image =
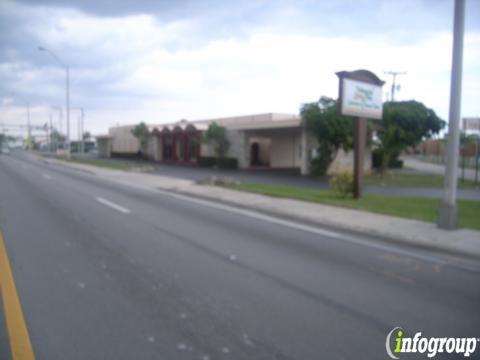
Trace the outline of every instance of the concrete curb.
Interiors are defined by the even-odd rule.
[[[396,236],[385,232],[349,226],[345,223],[326,221],[314,221],[280,211],[274,211],[270,209],[242,204],[211,196],[202,195],[183,190],[179,188],[170,188],[168,190],[181,195],[193,197],[243,209],[259,212],[268,215],[305,224],[311,226],[319,226],[333,231],[337,231],[349,234],[372,237],[377,241],[382,242],[386,241],[393,244],[413,247],[418,249],[435,251],[441,254],[467,258],[476,261],[480,261],[480,252],[477,254],[473,254],[465,249],[442,245],[441,243],[437,244],[419,239],[413,239],[409,237]],[[167,189],[158,188],[162,191]]]

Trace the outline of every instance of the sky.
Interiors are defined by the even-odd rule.
[[[3,124],[26,125],[28,102],[32,125],[44,125],[52,116],[53,126],[60,127],[58,107],[62,107],[65,118],[65,69],[47,52],[38,50],[39,46],[48,49],[70,68],[71,137],[76,139],[79,108],[85,111],[85,129],[94,134],[106,133],[109,127],[143,121],[150,124],[272,112],[297,114],[302,104],[316,101],[323,95],[337,98],[339,81],[334,72],[344,70],[369,69],[385,80],[384,97],[389,97],[392,77],[386,71],[407,72],[396,79],[401,88],[395,94],[396,100],[416,100],[435,110],[440,117],[448,121],[453,19],[453,0],[296,0],[217,1],[209,0],[145,0],[129,1],[99,0],[70,1],[64,0],[0,0],[0,131]],[[480,0],[466,0],[462,98],[462,117],[480,116]]]

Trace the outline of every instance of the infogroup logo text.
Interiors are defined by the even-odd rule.
[[[434,358],[438,353],[457,354],[463,354],[464,357],[470,357],[471,354],[474,353],[480,340],[479,338],[449,338],[445,337],[439,338],[433,337],[429,338],[423,337],[421,332],[415,333],[414,337],[405,337],[405,331],[400,327],[396,327],[388,333],[386,340],[386,350],[391,359],[400,359],[400,353],[415,353],[424,354],[426,353],[428,358]],[[393,349],[391,344],[392,340],[392,336],[395,336],[394,340]]]

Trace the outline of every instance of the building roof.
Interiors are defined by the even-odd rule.
[[[152,132],[170,132],[176,129],[183,130],[190,128],[193,130],[202,131],[207,130],[209,125],[214,122],[227,128],[227,129],[244,130],[253,129],[267,129],[280,128],[297,127],[301,125],[301,118],[299,115],[291,114],[269,113],[259,114],[240,116],[229,117],[198,120],[192,121],[182,120],[178,122],[155,125],[149,125],[149,130]]]

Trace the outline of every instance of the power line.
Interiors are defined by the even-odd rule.
[[[0,126],[5,127],[15,127],[24,128],[28,128],[28,125],[16,124],[11,124],[1,123]],[[33,129],[45,129],[45,125],[31,125],[29,126]]]
[[[384,73],[388,75],[392,75],[393,79],[392,78],[391,93],[391,101],[393,102],[395,97],[396,81],[397,74],[398,75],[405,75],[406,73],[407,72],[391,71],[385,71]]]

